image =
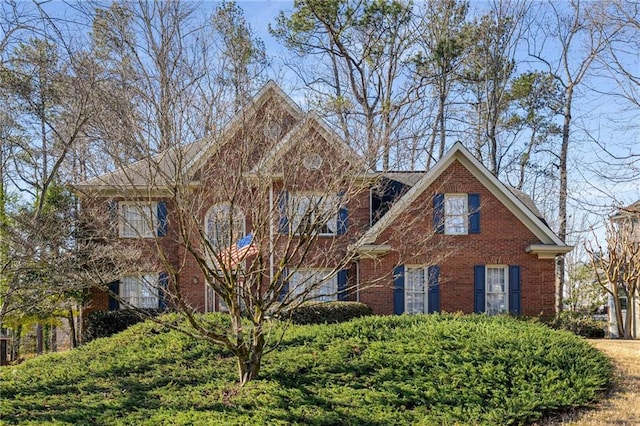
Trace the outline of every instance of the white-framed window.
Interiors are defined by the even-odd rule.
[[[336,274],[330,275],[334,271],[330,269],[312,268],[300,269],[292,273],[289,280],[289,290],[295,296],[299,296],[306,294],[305,299],[315,301],[327,302],[337,300],[338,282]]]
[[[129,238],[151,238],[155,236],[158,225],[157,210],[157,202],[121,202],[119,205],[119,233],[120,237]]]
[[[509,312],[509,308],[508,303],[509,299],[508,295],[509,279],[509,268],[505,265],[487,265],[485,271],[485,280],[486,285],[485,290],[486,297],[485,298],[485,312],[489,314],[496,314]]]
[[[119,296],[125,303],[120,304],[120,308],[126,308],[132,306],[139,308],[146,308],[155,309],[159,308],[158,274],[146,274],[142,275],[124,276],[120,281]]]
[[[245,217],[241,210],[237,208],[233,208],[227,203],[214,205],[205,216],[205,232],[209,242],[214,251],[218,251],[229,247],[234,243],[245,235]]]
[[[468,194],[444,194],[444,233],[448,235],[468,235]]]
[[[292,233],[297,234],[330,235],[338,235],[338,223],[339,197],[336,195],[322,195],[307,193],[297,193],[290,196],[291,221]]]
[[[428,272],[428,266],[405,266],[405,313],[411,314],[428,313],[428,287],[429,283]]]

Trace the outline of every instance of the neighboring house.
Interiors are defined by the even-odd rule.
[[[640,200],[624,208],[619,209],[610,219],[617,227],[617,232],[625,232],[630,237],[629,242],[640,242]],[[622,318],[626,321],[627,310],[631,310],[631,324],[624,324],[629,327],[632,338],[637,339],[640,334],[640,299],[637,294],[630,295],[625,294],[620,297],[621,300]],[[609,328],[609,335],[613,338],[619,338],[617,325],[616,314],[616,307],[613,296],[609,293],[608,304]]]
[[[76,185],[79,192],[94,203],[104,203],[119,217],[118,238],[135,240],[155,239],[179,271],[178,278],[192,308],[205,312],[225,309],[208,288],[198,266],[177,240],[174,198],[169,197],[167,177],[181,176],[206,195],[207,189],[233,180],[238,149],[250,153],[249,164],[240,175],[249,182],[269,178],[269,190],[263,194],[280,217],[271,220],[270,239],[282,233],[304,237],[300,230],[322,218],[312,249],[334,259],[350,259],[349,263],[327,278],[328,269],[305,265],[289,271],[287,287],[291,292],[300,291],[300,283],[323,280],[313,295],[317,300],[354,300],[370,305],[376,314],[463,312],[511,313],[532,316],[554,315],[555,258],[572,250],[552,232],[528,196],[499,182],[461,143],[456,143],[430,171],[377,173],[361,169],[358,173],[359,190],[346,196],[341,190],[322,196],[321,182],[359,162],[358,156],[314,113],[304,113],[275,83],[268,83],[238,116],[216,140],[204,139]],[[194,231],[204,232],[214,249],[228,247],[238,238],[252,232],[262,218],[253,213],[251,201],[232,209],[219,190],[202,205],[194,206]],[[123,275],[111,288],[131,304],[141,307],[164,307],[162,299],[149,283],[168,281],[164,271]],[[119,309],[118,302],[96,289],[89,310]],[[263,137],[253,138],[250,145],[239,143],[237,137],[246,127],[263,129]],[[280,260],[274,249],[267,265],[271,273]],[[289,171],[293,164],[304,166],[303,173]],[[153,196],[153,202],[141,202],[142,196]],[[298,179],[293,183],[287,177],[296,173]],[[152,257],[154,244],[147,244]]]

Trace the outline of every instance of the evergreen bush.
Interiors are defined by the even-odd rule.
[[[90,313],[87,317],[86,324],[83,334],[83,342],[86,343],[97,338],[108,337],[120,332],[135,324],[142,322],[149,316],[157,316],[161,311],[157,309],[146,309],[141,312],[131,309],[124,309],[113,311],[98,311]]]
[[[339,323],[348,321],[357,318],[369,315],[372,315],[372,310],[368,305],[358,302],[347,302],[342,301],[338,302],[308,302],[279,314],[278,318],[284,320],[290,320],[292,323],[301,325],[312,324]]]

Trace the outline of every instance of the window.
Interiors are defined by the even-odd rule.
[[[334,235],[338,234],[338,197],[329,195],[299,194],[291,195],[290,202],[290,206],[292,214],[292,219],[291,224],[293,233],[298,234],[329,235]]]
[[[468,211],[467,194],[445,194],[444,205],[444,233],[448,235],[466,235],[468,232],[468,218],[467,220]]]
[[[119,296],[126,303],[122,303],[120,308],[126,308],[130,305],[139,308],[148,308],[155,309],[159,308],[159,303],[158,278],[157,274],[147,274],[145,275],[129,276],[123,277],[120,283]]]
[[[330,269],[300,269],[291,274],[289,281],[289,290],[296,297],[306,294],[305,299],[324,302],[337,300],[338,286],[338,278],[336,274],[332,276],[326,276],[333,271]]]
[[[205,217],[205,229],[206,235],[212,248],[217,251],[230,247],[232,243],[234,243],[245,235],[245,217],[239,209],[233,208],[228,204],[220,204],[212,207]]]
[[[156,235],[156,231],[158,228],[158,214],[157,216],[158,203],[154,202],[149,203],[135,202],[122,202],[120,205],[120,227],[120,237],[131,238],[150,238]]]
[[[489,314],[495,314],[508,312],[508,266],[486,266],[486,303],[485,312]]]
[[[452,235],[459,235],[476,234],[480,233],[480,194],[447,194],[435,194],[433,201],[433,209],[434,228],[437,233]]]
[[[399,315],[405,313],[412,314],[440,312],[440,289],[439,280],[440,268],[438,265],[424,266],[414,266],[398,265],[393,272],[393,304],[394,313]]]
[[[428,313],[428,267],[405,267],[405,313],[413,314],[420,313]]]

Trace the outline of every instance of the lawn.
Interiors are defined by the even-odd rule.
[[[279,348],[264,360],[261,378],[241,388],[236,383],[235,361],[226,351],[173,332],[153,323],[139,324],[111,338],[99,339],[71,352],[43,356],[18,366],[0,369],[0,420],[8,424],[349,424],[357,425],[418,424],[523,424],[539,419],[544,415],[581,406],[597,398],[611,380],[611,363],[584,340],[565,332],[553,331],[542,325],[520,321],[507,317],[431,315],[425,316],[368,317],[337,325],[290,326]]]

